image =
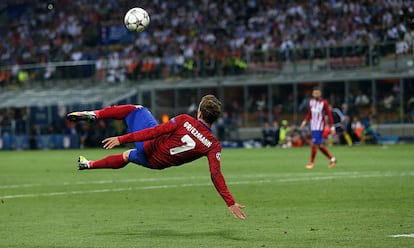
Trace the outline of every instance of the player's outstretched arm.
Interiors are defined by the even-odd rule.
[[[103,148],[107,149],[111,149],[115,147],[115,146],[119,146],[120,145],[120,141],[119,141],[118,137],[111,137],[107,138],[102,141],[103,145]]]
[[[246,207],[237,203],[236,203],[233,205],[228,207],[229,209],[229,210],[235,218],[244,219],[242,220],[246,219],[246,216],[241,209]]]

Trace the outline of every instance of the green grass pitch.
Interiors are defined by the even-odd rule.
[[[310,151],[309,147],[291,149],[272,148],[252,149],[224,149],[222,156],[222,170],[231,192],[240,204],[246,205],[245,212],[249,218],[243,221],[232,217],[210,181],[207,160],[202,159],[187,165],[158,171],[147,169],[131,164],[120,170],[78,171],[76,167],[77,155],[84,155],[91,160],[122,151],[100,149],[49,151],[0,151],[0,247],[200,247],[395,247],[414,247],[414,237],[393,237],[391,235],[414,234],[414,145],[385,146],[332,147],[330,151],[340,160],[334,169],[328,169],[328,160],[318,151],[314,170],[305,170],[304,165],[308,162]]]

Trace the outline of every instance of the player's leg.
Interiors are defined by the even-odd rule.
[[[78,168],[79,170],[90,169],[118,169],[122,168],[127,165],[129,161],[128,158],[129,154],[132,150],[128,150],[120,154],[118,154],[110,155],[104,158],[95,161],[89,160],[82,156],[79,157],[78,162]]]
[[[140,105],[132,105],[136,107],[132,110],[134,111],[129,112],[125,118],[125,121],[127,126],[128,132],[133,132],[138,131],[158,125],[158,123],[155,119],[154,117],[148,109]]]
[[[147,108],[137,105],[140,107],[135,108],[135,110],[131,112],[126,116],[125,121],[125,122],[127,126],[127,132],[130,133],[138,131],[158,125],[157,121],[155,119],[149,110]],[[141,147],[136,147],[138,146],[140,142],[136,142],[135,147],[139,149]]]
[[[97,110],[93,111],[99,120],[100,119],[113,119],[122,120],[126,118],[129,114],[138,108],[142,108],[142,106],[140,105],[134,105],[130,104],[128,105],[121,105],[108,107],[100,110]]]
[[[140,106],[130,113],[125,119],[126,124],[127,126],[127,130],[129,133],[138,131],[158,125],[158,124],[154,117],[148,109],[144,107]],[[144,142],[134,142],[135,149],[131,150],[130,151],[127,157],[128,161],[145,167],[152,168],[148,161],[145,154],[144,149]]]
[[[306,169],[313,169],[314,167],[314,163],[316,156],[318,148],[322,143],[324,141],[322,140],[323,132],[321,131],[314,131],[313,129],[312,134],[312,138],[311,153],[310,162],[307,166],[306,164]]]
[[[142,165],[146,167],[151,168],[150,164],[146,158],[144,151],[144,142],[134,142],[135,149],[128,150],[121,154],[117,154],[108,156],[102,159],[95,161],[90,161],[85,158],[81,156],[78,161],[78,166],[80,170],[86,169],[90,169],[107,168],[117,169],[121,168],[125,166],[130,162],[137,164]],[[126,106],[134,106],[134,109],[128,113],[125,119],[128,128],[128,132],[133,132],[158,125],[155,119],[149,111],[145,108],[139,105],[123,105]]]
[[[336,162],[337,162],[335,157],[330,153],[326,147],[327,146],[321,145],[320,144],[319,148],[324,155],[330,160],[329,167],[330,168],[334,168],[336,164]]]
[[[131,104],[127,105],[122,105],[112,106],[97,110],[87,111],[74,112],[70,113],[67,115],[67,119],[71,121],[94,121],[97,119],[116,119],[120,120],[124,119],[132,112],[136,109],[143,107],[140,105],[134,105]]]
[[[119,169],[124,167],[130,162],[149,168],[152,168],[147,159],[146,158],[143,147],[143,141],[137,149],[131,149],[124,152],[120,154],[110,155],[104,158],[95,161],[89,160],[82,156],[79,157],[78,164],[78,170],[93,169]]]
[[[346,142],[348,145],[348,146],[352,146],[353,145],[351,136],[348,134],[350,133],[344,132],[344,138]]]
[[[331,154],[328,150],[323,141],[329,133],[329,129],[325,129],[323,134],[322,135],[322,139],[320,143],[319,144],[319,149],[330,161],[329,168],[333,168],[335,166],[336,160]]]
[[[326,146],[322,144],[322,145],[319,146],[319,150],[329,159],[332,159],[333,157],[326,147]]]
[[[312,143],[311,148],[311,153],[310,160],[309,164],[305,165],[306,169],[313,169],[314,167],[314,163],[317,152],[317,146],[319,145]]]

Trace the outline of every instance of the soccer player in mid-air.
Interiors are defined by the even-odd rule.
[[[107,168],[118,169],[124,167],[130,162],[137,164],[150,169],[162,169],[173,166],[178,166],[192,161],[204,156],[207,156],[212,183],[227,205],[229,210],[234,217],[242,219],[247,218],[242,210],[243,206],[237,203],[228,189],[220,168],[221,144],[212,133],[211,126],[219,117],[221,113],[221,102],[213,95],[206,95],[200,101],[197,114],[197,119],[185,114],[178,115],[167,122],[159,125],[148,109],[140,105],[124,105],[114,106],[92,111],[73,112],[66,115],[69,121],[94,121],[98,119],[125,119],[128,130],[127,134],[120,136],[107,138],[102,141],[104,149],[110,149],[125,143],[134,143],[135,148],[127,150],[120,154],[111,155],[95,161],[88,160],[81,155],[78,160],[78,170]]]
[[[312,98],[309,102],[308,110],[306,115],[300,127],[302,130],[309,121],[312,134],[312,139],[311,152],[310,163],[305,167],[308,169],[314,169],[314,163],[317,151],[318,148],[330,161],[329,168],[334,168],[336,163],[336,158],[330,154],[326,147],[323,143],[323,132],[325,128],[326,123],[325,119],[327,115],[331,130],[332,135],[336,134],[335,133],[335,128],[331,110],[330,111],[329,105],[326,99],[322,98],[321,91],[318,87],[314,87],[312,91]]]

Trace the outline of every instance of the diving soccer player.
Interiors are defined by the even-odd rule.
[[[98,119],[125,119],[128,129],[128,133],[121,136],[107,138],[102,141],[104,149],[110,149],[125,143],[134,143],[135,148],[127,150],[120,154],[111,155],[96,161],[88,160],[81,155],[78,160],[78,166],[79,170],[107,168],[119,169],[131,162],[150,169],[162,169],[174,166],[179,166],[205,156],[207,157],[212,181],[216,189],[227,205],[229,210],[234,217],[242,219],[247,218],[242,210],[243,206],[236,203],[226,184],[220,168],[221,145],[212,132],[211,127],[221,114],[221,103],[214,95],[206,95],[200,101],[197,114],[197,119],[185,114],[178,115],[167,122],[159,125],[148,109],[140,105],[120,105],[92,111],[72,112],[67,115],[67,119],[71,121],[94,121]]]

